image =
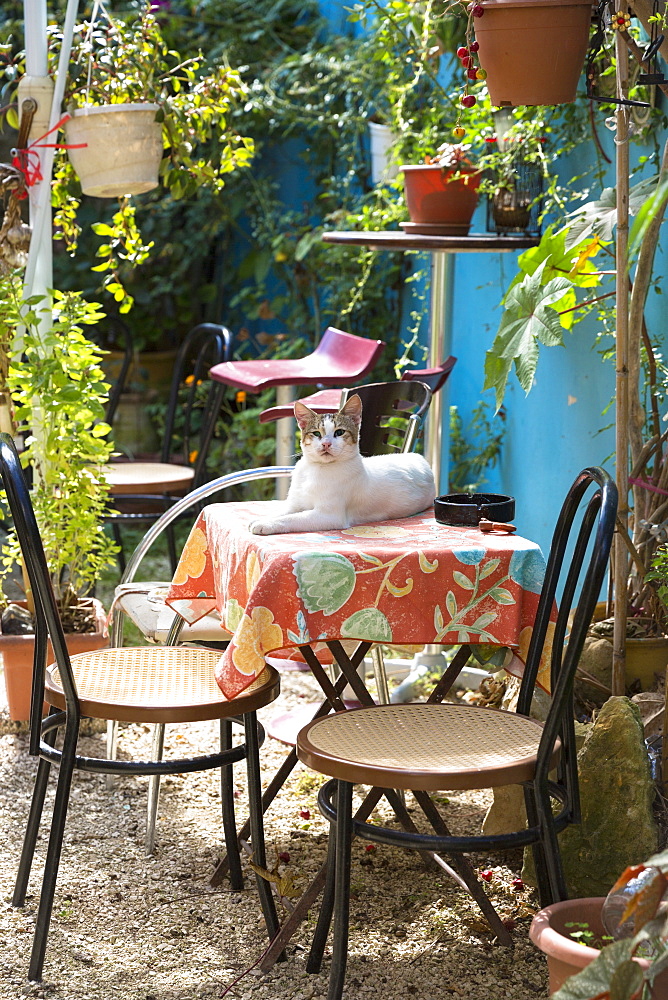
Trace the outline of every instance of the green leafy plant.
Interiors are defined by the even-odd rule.
[[[489,404],[482,400],[474,410],[466,427],[456,406],[450,406],[450,446],[449,491],[463,493],[474,492],[487,482],[486,471],[495,467],[500,458],[505,430],[502,413],[490,417]]]
[[[108,426],[104,421],[104,407],[109,387],[100,366],[101,351],[84,336],[84,328],[98,322],[102,315],[97,304],[87,303],[78,294],[54,292],[53,324],[49,330],[43,331],[44,301],[36,296],[22,303],[17,276],[2,278],[2,329],[15,330],[20,323],[25,325],[20,344],[8,366],[7,385],[14,401],[14,417],[26,443],[21,456],[23,467],[33,467],[33,501],[54,589],[66,627],[72,620],[79,598],[91,591],[101,570],[114,562],[116,548],[101,524],[109,492],[102,471],[112,452]],[[13,530],[1,552],[0,576],[6,580],[21,555]]]

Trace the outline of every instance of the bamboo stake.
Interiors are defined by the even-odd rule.
[[[628,530],[628,459],[629,447],[628,424],[629,419],[628,376],[628,205],[629,189],[628,108],[619,104],[616,115],[616,179],[617,201],[616,250],[616,478],[619,495],[618,517],[624,528]],[[617,533],[614,547],[613,566],[615,600],[614,617],[612,677],[612,695],[625,695],[625,663],[628,557],[626,548]],[[628,48],[617,35],[615,44],[617,65],[617,96],[624,99],[628,92]]]

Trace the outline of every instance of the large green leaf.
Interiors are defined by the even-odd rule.
[[[588,203],[571,213],[569,217],[571,220],[566,228],[566,248],[572,248],[586,238],[594,235],[605,241],[612,241],[617,220],[617,201],[615,188],[605,188],[598,199]],[[658,179],[656,175],[641,181],[629,190],[629,214],[633,216],[639,213],[648,200],[652,199],[655,193]]]
[[[618,968],[630,960],[633,947],[633,939],[625,939],[613,943],[603,948],[596,959],[577,974],[568,978],[559,990],[553,995],[552,1000],[587,1000],[607,994],[610,990],[611,982]]]
[[[296,556],[294,563],[294,573],[298,581],[300,598],[308,612],[322,611],[326,615],[331,615],[340,609],[352,595],[355,585],[355,570],[353,564],[344,556],[338,553],[305,552]]]

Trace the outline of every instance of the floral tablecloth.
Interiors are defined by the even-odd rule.
[[[276,500],[212,504],[202,511],[187,540],[167,597],[167,603],[191,624],[217,607],[224,626],[234,635],[218,664],[216,680],[227,697],[238,695],[264,669],[264,655],[308,644],[315,648],[324,641],[345,639],[398,644],[441,644],[482,643],[515,648],[520,661],[526,655],[546,564],[538,545],[516,535],[490,533],[438,524],[430,510],[411,517],[335,531],[261,536],[251,534],[247,526],[255,517],[272,515]],[[538,681],[548,688],[549,665],[542,666]]]

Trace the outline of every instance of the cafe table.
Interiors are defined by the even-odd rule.
[[[373,643],[404,645],[439,644],[461,647],[430,698],[441,699],[470,654],[472,644],[506,649],[504,668],[519,675],[530,639],[545,567],[540,547],[520,535],[444,525],[435,520],[432,508],[407,518],[353,526],[342,530],[261,536],[250,533],[249,522],[277,511],[281,501],[250,501],[212,504],[202,509],[185,545],[165,601],[191,625],[215,609],[232,638],[217,664],[216,679],[226,697],[234,698],[264,670],[266,656],[288,657],[298,650],[312,670],[326,697],[317,714],[346,709],[341,693],[348,682],[362,705],[374,703],[356,668]],[[266,809],[297,761],[294,748],[265,792],[263,804]],[[549,689],[549,641],[537,682]],[[323,665],[333,658],[341,672],[334,682]],[[410,821],[396,800],[391,803],[401,821]],[[223,873],[217,870],[211,884],[220,882]]]

